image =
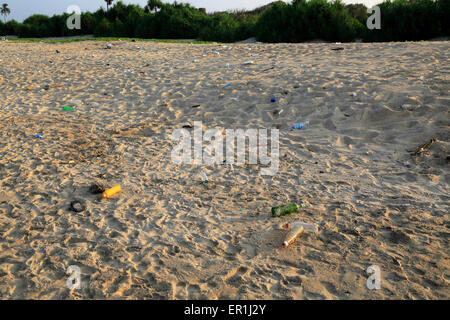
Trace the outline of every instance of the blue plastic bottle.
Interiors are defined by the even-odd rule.
[[[309,121],[304,121],[306,122],[303,122],[295,124],[296,125],[291,128],[293,129],[301,129],[309,124]]]

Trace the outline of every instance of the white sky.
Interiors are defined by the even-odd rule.
[[[104,0],[18,0],[0,0],[0,4],[6,2],[11,10],[11,13],[7,19],[14,19],[21,22],[30,15],[39,13],[48,15],[59,14],[63,13],[71,5],[78,5],[82,11],[95,11],[101,6],[106,8],[106,4]],[[189,3],[195,7],[200,8],[205,8],[208,12],[229,10],[230,9],[252,9],[273,2],[274,0],[193,0],[180,0],[177,2]],[[343,0],[344,3],[364,3],[368,8],[383,1],[381,0]],[[147,2],[147,0],[121,0],[125,3],[132,3],[141,5],[143,7]],[[162,0],[166,2],[172,3],[173,1]]]

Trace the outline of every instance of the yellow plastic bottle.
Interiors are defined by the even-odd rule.
[[[121,186],[119,185],[117,185],[103,192],[102,197],[103,199],[107,199],[112,197],[116,194],[121,191]]]

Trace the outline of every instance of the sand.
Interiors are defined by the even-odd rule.
[[[0,42],[0,299],[450,299],[449,242],[450,42],[347,44],[233,44],[231,51],[220,44],[205,45],[115,41],[111,50],[104,50],[106,43],[91,41],[61,44]],[[280,128],[280,165],[278,175],[262,177],[259,164],[235,165],[233,172],[229,165],[175,165],[171,160],[173,130],[200,120],[205,128]],[[305,234],[286,249],[280,248],[286,232],[279,226],[292,220],[319,224],[319,234]],[[88,191],[93,182],[122,186],[122,194],[102,202]],[[294,201],[307,203],[299,212],[279,218],[271,218],[270,207]],[[81,268],[82,289],[68,290],[66,269],[73,264]],[[378,265],[381,271],[381,290],[369,290],[366,285],[370,265]],[[408,151],[434,138],[439,139],[425,152],[413,157]],[[70,202],[77,198],[86,200],[87,209],[79,214],[70,210]],[[290,130],[292,124],[307,120],[311,123],[302,130]],[[209,184],[201,184],[200,170],[208,174]],[[71,106],[76,109],[63,111],[61,106]],[[242,65],[252,59],[254,64]],[[330,50],[338,46],[344,50]]]

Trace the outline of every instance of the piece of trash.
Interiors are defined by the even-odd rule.
[[[33,89],[33,87],[29,86],[28,86],[25,88],[29,91],[32,91]]]
[[[272,103],[276,102],[276,98],[274,97],[272,97],[271,100]]]
[[[107,199],[112,197],[121,191],[121,186],[119,185],[117,185],[109,189],[104,191],[102,195],[103,200],[104,199]]]
[[[249,65],[254,64],[254,61],[247,61],[242,64],[244,65]]]
[[[50,86],[49,85],[45,85],[44,88],[44,90],[49,90],[50,88]]]
[[[67,163],[72,164],[76,162],[73,160],[71,160]]]
[[[273,218],[274,217],[277,217],[285,215],[291,213],[298,212],[299,208],[299,205],[295,203],[290,203],[288,204],[276,207],[274,207],[271,209]]]
[[[192,108],[197,108],[201,106],[202,105],[196,105],[192,106]]]
[[[403,166],[409,166],[409,162],[408,161],[404,161],[403,164]]]
[[[200,176],[201,174],[202,182],[204,183],[208,183],[208,178],[205,172],[203,171],[201,171]]]
[[[229,68],[230,66],[230,64],[228,62],[226,65],[226,68]]]
[[[36,134],[35,137],[40,139],[44,139],[43,138],[40,134]]]
[[[58,55],[60,52],[59,50],[55,50],[55,51]]]
[[[62,110],[74,110],[74,108],[66,106],[64,106],[63,105]]]
[[[108,49],[112,49],[112,44],[107,44],[105,48]]]
[[[254,57],[259,56],[259,54],[253,54],[250,56]]]
[[[193,59],[195,60],[192,62],[196,63],[200,61],[198,59]]]
[[[286,248],[289,244],[290,244],[301,234],[305,231],[305,228],[301,225],[299,225],[292,228],[290,228],[290,230],[287,234],[284,241],[283,240],[282,247]]]
[[[293,126],[292,129],[301,129],[308,125],[309,125],[309,121],[305,121],[305,122],[298,123]]]
[[[86,209],[86,205],[85,201],[84,201],[80,199],[76,199],[72,201],[70,205],[72,211],[77,212],[81,212],[85,210]]]
[[[357,94],[354,92],[351,94],[353,97],[356,97]]]
[[[95,183],[91,185],[89,189],[92,194],[99,194],[105,192],[105,188],[102,184],[96,183]]]
[[[332,48],[330,49],[336,51],[343,50],[345,49],[343,47],[338,47],[334,48]]]
[[[190,125],[183,125],[182,128],[190,129],[193,127]]]
[[[231,83],[229,83],[224,86],[226,87],[231,86]]]
[[[294,222],[292,223],[288,223],[285,227],[290,230],[286,236],[284,242],[283,240],[282,246],[286,248],[289,244],[290,244],[301,234],[306,232],[307,233],[312,233],[317,234],[318,232],[318,226],[315,224],[311,224],[300,222]]]
[[[280,115],[283,111],[283,109],[280,110],[276,109],[273,111],[273,115]]]
[[[237,101],[238,101],[239,97],[237,96],[238,97],[233,97],[230,99]]]

